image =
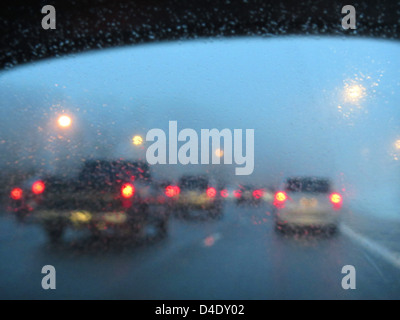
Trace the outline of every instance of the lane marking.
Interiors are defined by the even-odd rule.
[[[360,245],[371,252],[375,255],[379,256],[400,270],[400,253],[392,251],[374,241],[369,239],[362,235],[356,232],[346,225],[342,224],[341,231],[347,236],[355,241]]]
[[[375,262],[372,257],[371,257],[369,252],[364,252],[363,254],[365,258],[376,271],[381,277],[381,278],[387,282],[387,280],[380,268]]]

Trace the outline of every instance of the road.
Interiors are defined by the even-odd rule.
[[[8,213],[0,215],[0,299],[6,299],[400,299],[400,260],[396,253],[400,251],[399,221],[380,221],[363,217],[362,212],[348,211],[338,234],[331,236],[311,232],[298,234],[279,234],[274,230],[273,219],[268,205],[257,207],[238,207],[228,203],[222,220],[183,220],[172,217],[168,238],[148,243],[141,241],[126,243],[94,240],[83,235],[68,234],[64,243],[54,246],[47,243],[45,236],[36,224],[17,224]],[[56,290],[44,290],[41,286],[42,277],[41,270],[44,265],[53,265],[56,270]],[[356,289],[343,290],[341,283],[344,276],[341,272],[344,265],[353,265],[356,271]]]

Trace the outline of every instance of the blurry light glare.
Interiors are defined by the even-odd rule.
[[[395,141],[395,148],[399,150],[400,150],[400,139],[399,139]]]
[[[361,95],[362,91],[360,87],[358,86],[353,86],[348,89],[348,95],[352,98],[357,98]]]
[[[338,204],[342,202],[342,198],[340,194],[336,193],[332,193],[334,194],[331,194],[330,199],[333,204]]]
[[[64,128],[69,127],[71,125],[72,121],[71,117],[70,117],[66,115],[63,115],[58,118],[58,122],[59,126],[63,127]]]
[[[240,198],[242,194],[243,193],[239,190],[235,190],[233,193],[234,197],[236,198]]]
[[[14,200],[20,200],[22,198],[23,194],[23,190],[20,188],[13,188],[10,194],[11,198]]]
[[[92,217],[92,215],[87,211],[75,211],[71,213],[70,220],[75,223],[82,222],[80,223],[85,223],[90,221]]]
[[[280,202],[282,202],[286,200],[287,199],[287,195],[283,192],[277,192],[275,196],[275,199]]]
[[[220,191],[220,193],[221,197],[226,198],[229,196],[229,193],[227,189],[224,189]]]
[[[214,245],[221,237],[222,236],[218,233],[216,233],[211,235],[210,235],[206,237],[203,241],[203,245],[206,247],[210,247]]]
[[[204,241],[204,245],[208,247],[213,246],[215,243],[215,238],[213,236],[209,236],[205,238]]]
[[[215,150],[215,155],[220,158],[223,156],[224,152],[223,150],[218,148],[218,149]]]
[[[254,190],[252,194],[255,199],[259,199],[262,198],[264,193],[263,190],[259,189],[255,190]]]
[[[45,189],[45,185],[43,181],[37,181],[33,183],[32,188],[32,192],[35,194],[39,194],[43,193]]]
[[[346,85],[345,88],[345,96],[347,100],[352,101],[356,101],[362,98],[365,94],[365,89],[362,85],[358,84],[355,84],[351,85]]]
[[[209,187],[206,191],[207,196],[211,198],[215,197],[217,193],[216,189],[212,187]]]
[[[124,198],[129,198],[133,196],[135,191],[133,184],[127,183],[121,187],[121,193]]]
[[[143,138],[139,135],[135,135],[132,139],[132,143],[135,145],[141,145],[143,142]]]
[[[165,188],[165,195],[168,197],[173,197],[179,195],[180,191],[180,188],[178,186],[174,186],[170,185]]]

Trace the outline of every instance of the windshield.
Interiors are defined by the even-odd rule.
[[[400,192],[399,160],[400,152],[400,47],[399,42],[356,38],[291,36],[279,38],[252,37],[179,41],[103,50],[46,60],[0,73],[0,159],[2,190],[0,287],[7,289],[0,294],[3,298],[195,299],[375,299],[400,297],[399,243],[398,239]],[[42,289],[41,267],[51,265],[56,269],[57,287],[54,291]],[[315,198],[293,202],[285,191],[327,193],[326,201]],[[204,189],[202,194],[182,191]],[[358,277],[352,278],[352,266]]]

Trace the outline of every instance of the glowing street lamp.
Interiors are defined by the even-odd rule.
[[[215,155],[220,158],[222,158],[224,153],[224,152],[223,150],[218,148],[218,149],[215,150]]]
[[[135,135],[132,139],[132,143],[136,146],[138,146],[142,144],[143,142],[143,138],[139,135]]]
[[[349,85],[346,85],[345,88],[345,96],[346,100],[354,102],[356,102],[365,96],[365,91],[366,91],[365,87],[360,84],[353,84]]]
[[[59,117],[57,121],[59,126],[63,128],[67,128],[71,126],[72,122],[71,116],[70,118],[68,115],[63,115]]]
[[[395,141],[395,148],[398,150],[400,150],[400,139],[399,139]]]

